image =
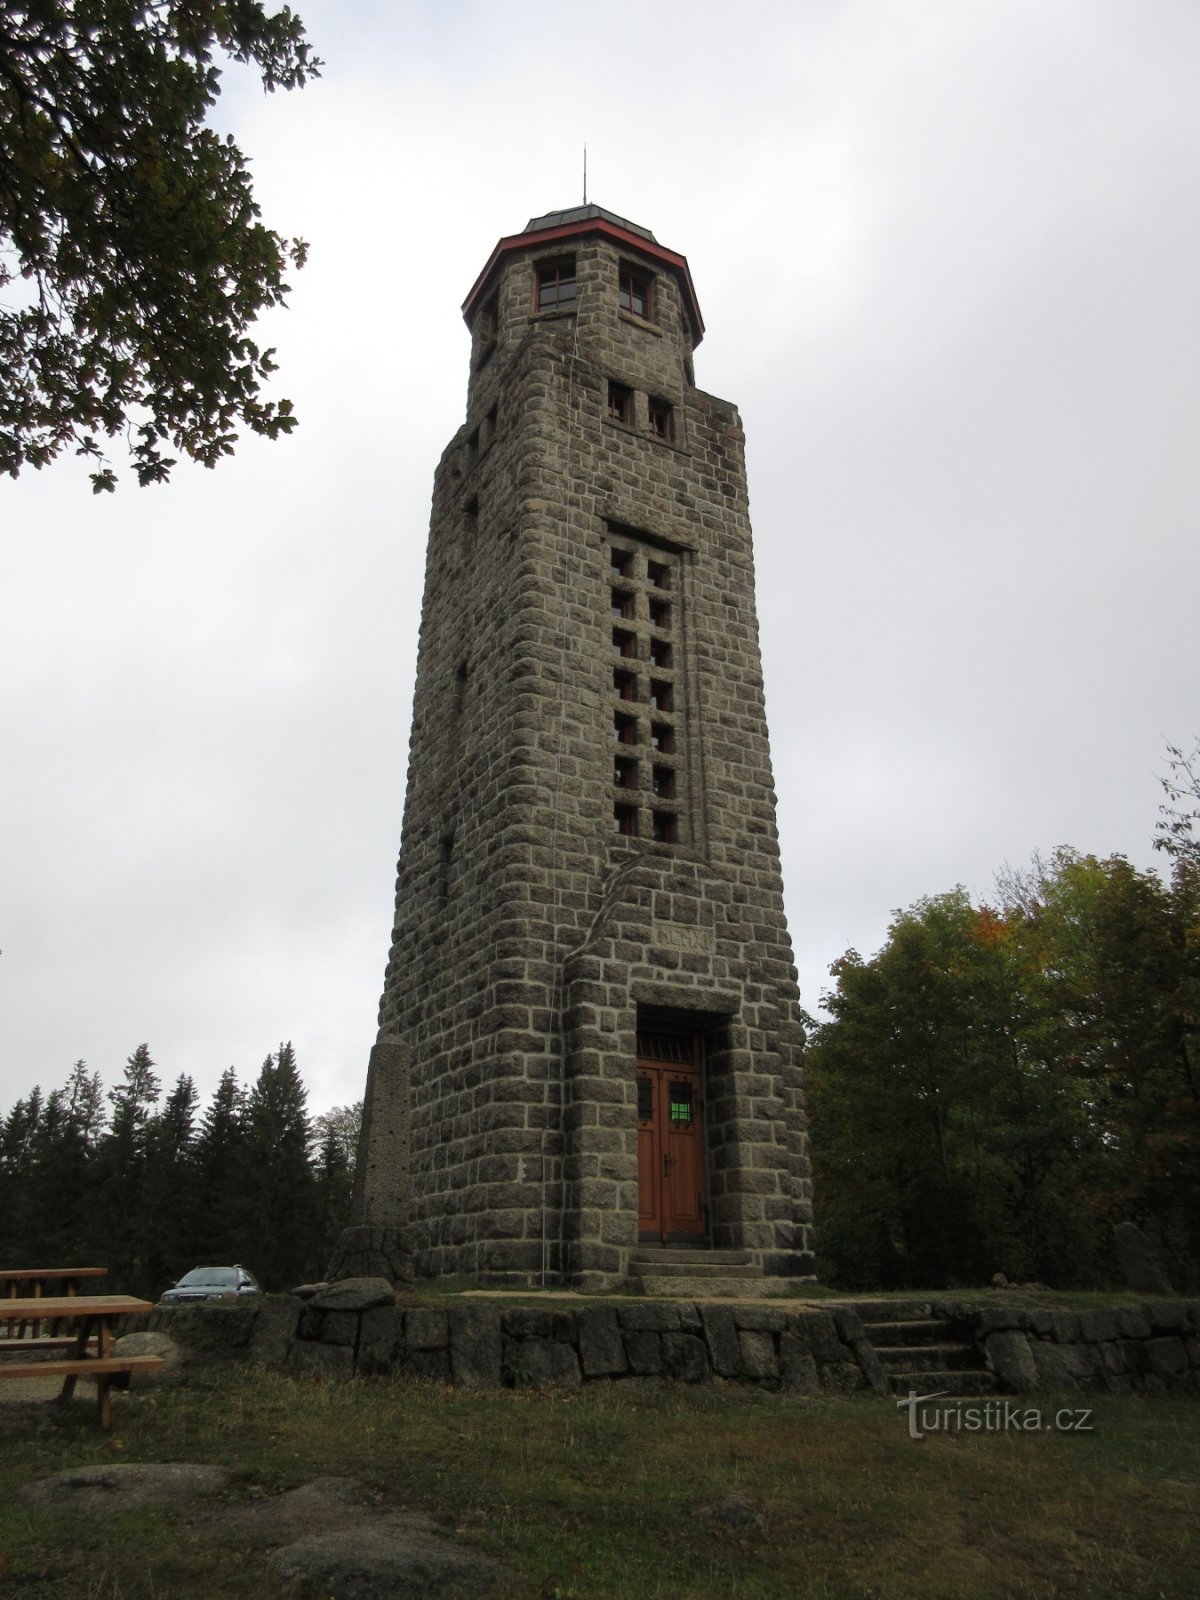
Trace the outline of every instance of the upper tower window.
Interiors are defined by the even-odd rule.
[[[630,388],[611,380],[608,386],[608,416],[613,420],[627,425],[633,422],[633,394]]]
[[[652,316],[652,281],[650,275],[624,263],[619,268],[619,304],[621,308],[648,321]]]
[[[648,422],[651,433],[659,438],[669,442],[673,437],[673,429],[672,408],[668,402],[651,396],[648,402]]]
[[[575,301],[577,288],[574,256],[540,264],[536,268],[536,310],[542,311],[559,307],[571,307]]]

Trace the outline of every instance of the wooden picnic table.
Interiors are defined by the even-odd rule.
[[[0,1282],[7,1298],[19,1298],[21,1285],[30,1285],[33,1297],[42,1297],[44,1284],[49,1281],[56,1281],[63,1285],[60,1292],[66,1295],[75,1295],[80,1281],[107,1276],[107,1267],[73,1267],[52,1269],[0,1269]]]
[[[151,1310],[151,1302],[127,1295],[66,1295],[8,1299],[2,1302],[4,1317],[23,1326],[27,1323],[75,1324],[70,1356],[62,1360],[18,1362],[0,1362],[0,1377],[63,1377],[61,1398],[70,1399],[80,1376],[96,1383],[100,1424],[107,1427],[110,1421],[109,1387],[113,1377],[126,1378],[133,1370],[162,1368],[162,1358],[150,1356],[112,1356],[114,1324],[126,1315]],[[32,1337],[24,1342],[32,1352],[52,1341]]]
[[[4,1324],[5,1339],[12,1339],[16,1320],[8,1314],[7,1302],[20,1298],[33,1297],[40,1300],[44,1295],[44,1284],[56,1280],[60,1285],[59,1294],[75,1296],[79,1282],[107,1276],[107,1267],[76,1267],[52,1269],[0,1269],[0,1284],[4,1289],[5,1304],[0,1307],[0,1323]],[[30,1331],[36,1337],[40,1331],[40,1318],[35,1317],[30,1323]],[[16,1338],[26,1337],[26,1326],[23,1321],[17,1328]],[[23,1297],[20,1290],[27,1285],[27,1293]]]

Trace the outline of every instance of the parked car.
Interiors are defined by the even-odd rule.
[[[261,1292],[259,1284],[251,1273],[238,1263],[232,1266],[198,1267],[185,1274],[174,1286],[164,1292],[159,1303],[167,1305],[198,1301],[225,1300]]]

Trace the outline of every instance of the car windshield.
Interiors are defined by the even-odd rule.
[[[223,1287],[236,1288],[238,1283],[238,1273],[234,1268],[214,1267],[204,1267],[192,1270],[179,1280],[177,1287]]]

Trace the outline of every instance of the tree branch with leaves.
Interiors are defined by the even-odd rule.
[[[1182,748],[1167,744],[1169,775],[1159,779],[1169,802],[1159,806],[1160,817],[1155,826],[1154,848],[1165,852],[1177,860],[1185,860],[1200,868],[1200,738],[1191,753],[1185,756]]]
[[[296,425],[290,401],[261,399],[261,385],[275,369],[272,349],[260,349],[248,333],[258,313],[285,300],[287,269],[304,265],[305,244],[285,239],[262,224],[244,156],[233,139],[205,126],[220,91],[220,58],[258,67],[266,91],[300,87],[320,70],[298,17],[285,7],[270,15],[261,0],[3,0],[0,4],[0,469],[15,478],[24,466],[45,467],[69,447],[98,461],[91,480],[96,493],[116,486],[100,440],[125,439],[139,484],[165,481],[180,454],[210,466],[232,452],[242,429],[274,439]]]

